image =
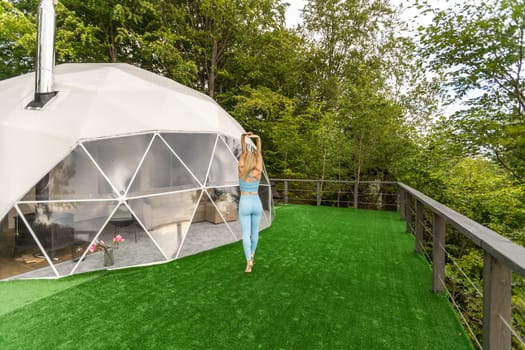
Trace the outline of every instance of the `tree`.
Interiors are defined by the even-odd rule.
[[[246,48],[245,42],[266,32],[284,27],[284,6],[277,0],[199,0],[197,1],[181,1],[185,14],[185,28],[181,28],[189,40],[185,49],[191,60],[197,64],[198,70],[198,79],[196,88],[207,92],[213,99],[217,91],[218,79],[222,76],[227,76],[232,72],[224,70],[228,61],[233,58],[240,47]]]
[[[361,81],[361,73],[372,74],[367,77],[375,83],[377,88],[381,89],[385,87],[386,77],[394,66],[400,66],[400,62],[390,62],[385,58],[394,56],[385,54],[393,51],[398,38],[394,34],[396,30],[395,11],[389,4],[382,1],[346,0],[310,0],[304,10],[304,30],[316,48],[312,55],[315,63],[315,72],[318,83],[317,90],[321,92],[320,96],[327,101],[325,108],[332,108],[337,105],[339,98],[344,97],[355,81]],[[361,67],[369,67],[366,72]]]
[[[425,1],[418,2],[419,8],[427,12],[432,11],[435,15],[432,24],[420,30],[422,48],[421,53],[428,60],[430,68],[437,72],[444,72],[450,82],[443,87],[450,102],[466,97],[465,109],[457,112],[451,119],[456,133],[461,136],[465,148],[471,155],[480,154],[487,156],[496,161],[510,172],[514,178],[525,181],[525,121],[524,116],[525,102],[523,72],[524,54],[525,8],[522,1],[514,0],[495,0],[490,2],[467,2],[448,10],[437,10]]]
[[[180,9],[170,2],[158,0],[149,0],[134,1],[126,0],[96,1],[62,0],[64,6],[78,17],[77,21],[92,29],[90,39],[83,47],[73,51],[79,55],[78,61],[87,62],[93,61],[100,62],[124,62],[134,64],[151,71],[171,78],[185,84],[193,84],[197,71],[196,64],[184,56],[180,48],[186,38],[178,33],[182,16]],[[60,31],[65,26],[58,26]],[[61,46],[57,45],[57,52]],[[62,44],[67,45],[67,41]]]
[[[231,106],[230,96],[234,95],[240,91],[241,87],[248,85],[254,88],[263,86],[290,98],[297,98],[303,101],[307,99],[310,91],[312,65],[308,58],[309,48],[303,37],[293,31],[283,28],[275,28],[257,34],[244,37],[237,43],[235,51],[231,50],[220,74],[220,90],[217,94],[217,99],[226,106]]]
[[[33,16],[25,13],[16,7],[11,3],[3,0],[0,4],[0,80],[20,74],[31,70],[34,64],[34,58],[36,50],[36,41],[35,20]]]
[[[339,164],[339,176],[359,180],[392,177],[397,159],[393,154],[407,147],[404,117],[405,112],[401,105],[403,99],[396,94],[399,90],[399,80],[411,72],[409,51],[413,44],[396,34],[400,24],[395,9],[383,1],[339,0],[310,0],[305,7],[304,16],[305,22],[303,30],[311,41],[314,80],[311,89],[317,92],[313,95],[322,106],[323,110],[334,119],[331,125],[337,125],[341,136],[338,144],[345,144],[346,153],[342,154],[332,153],[338,159],[331,162]]]

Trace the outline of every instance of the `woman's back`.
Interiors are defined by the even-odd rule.
[[[258,181],[255,177],[251,177],[252,181],[248,181],[244,179],[240,178],[239,181],[240,191],[243,192],[254,192],[258,191],[259,183],[259,179]],[[251,173],[249,176],[250,177]]]

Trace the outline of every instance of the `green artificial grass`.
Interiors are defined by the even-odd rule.
[[[414,238],[404,232],[404,225],[397,213],[333,208],[289,205],[277,208],[277,216],[271,228],[262,232],[252,274],[243,273],[245,265],[240,242],[188,257],[167,264],[122,270],[99,274],[27,304],[23,303],[0,315],[0,349],[288,349],[473,349],[445,296],[431,293],[431,271],[424,258],[414,253]],[[0,283],[0,295],[8,294],[8,300],[16,299],[17,290],[34,288],[36,281],[14,281]],[[44,281],[58,284],[64,281]]]
[[[106,272],[104,271],[98,271],[94,272],[81,274],[66,278],[55,280],[15,280],[7,282],[0,282],[0,316],[57,293],[66,289],[71,288],[97,277]]]

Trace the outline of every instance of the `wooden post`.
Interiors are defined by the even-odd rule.
[[[320,206],[321,204],[321,181],[317,181],[316,184],[316,198],[317,206]]]
[[[403,189],[399,188],[399,203],[398,205],[399,209],[400,217],[403,221],[405,218],[405,203],[406,191]]]
[[[288,204],[288,182],[285,178],[284,183],[284,192],[283,197],[285,205],[286,204]]]
[[[418,254],[423,252],[424,232],[424,207],[422,203],[418,200],[416,200],[416,206],[415,229],[415,250]]]
[[[405,213],[406,227],[405,232],[410,233],[408,232],[412,233],[412,217],[413,219],[412,213],[413,201],[412,197],[408,192],[404,195],[406,196],[405,201]]]
[[[507,324],[511,325],[511,292],[512,272],[508,267],[502,264],[485,250],[484,260],[483,277],[484,284],[483,303],[483,350],[511,350],[511,330],[504,324],[503,319]]]
[[[358,203],[359,183],[358,181],[355,181],[354,186],[354,208],[358,208]]]
[[[433,250],[432,255],[433,267],[433,285],[432,289],[434,293],[441,292],[445,290],[445,250],[444,252],[445,242],[446,225],[444,219],[435,213],[433,213]]]

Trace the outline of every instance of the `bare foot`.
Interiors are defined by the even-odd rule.
[[[247,266],[246,267],[245,272],[249,273],[252,272],[253,262],[253,260],[251,260],[247,262]]]

